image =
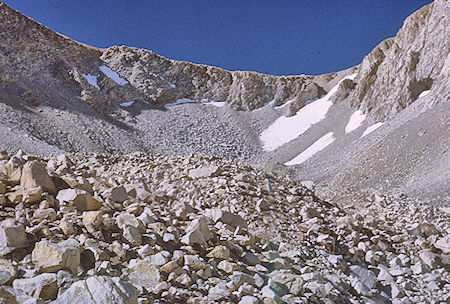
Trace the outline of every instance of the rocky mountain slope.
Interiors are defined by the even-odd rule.
[[[271,76],[252,72],[234,71],[167,59],[148,51],[124,46],[96,49],[56,33],[0,3],[0,152],[0,187],[0,303],[254,303],[447,303],[450,299],[449,185],[450,180],[449,133],[449,1],[437,0],[408,17],[397,35],[380,43],[358,66],[338,72],[317,76]]]
[[[257,165],[290,165],[292,175],[302,179],[313,179],[339,194],[378,191],[383,193],[387,191],[401,192],[440,203],[449,201],[448,119],[449,80],[448,1],[437,0],[408,17],[396,37],[382,41],[358,66],[344,71],[318,76],[274,76],[238,71],[231,72],[218,68],[166,59],[149,51],[124,46],[98,49],[81,44],[50,30],[0,3],[0,136],[2,147],[13,153],[19,148],[35,153],[91,151],[115,153],[154,152],[171,155],[201,154],[230,159],[238,158]]]
[[[318,76],[272,76],[249,72],[234,71],[166,59],[149,51],[124,46],[98,49],[81,44],[50,30],[0,3],[0,138],[2,148],[14,153],[19,147],[31,153],[54,153],[87,151],[117,153],[140,151],[173,155],[200,154],[229,159],[242,159],[259,166],[273,165],[301,179],[312,179],[341,195],[348,193],[395,191],[441,203],[448,202],[449,159],[448,120],[449,78],[448,1],[438,0],[409,16],[396,36],[381,43],[358,66],[344,71]]]
[[[364,202],[364,208],[343,207],[317,198],[312,182],[297,183],[282,175],[254,169],[241,162],[215,160],[197,156],[171,157],[139,153],[123,156],[92,154],[62,155],[41,158],[21,153],[11,156],[2,153],[0,163],[0,303],[321,303],[440,303],[450,300],[449,270],[449,208],[436,208],[403,198],[374,196]]]

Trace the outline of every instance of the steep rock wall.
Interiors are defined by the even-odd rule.
[[[416,100],[423,91],[430,90],[430,103],[435,103],[449,99],[449,72],[450,60],[449,56],[450,44],[450,2],[446,0],[436,0],[436,1],[420,9],[407,18],[396,36],[382,42],[370,53],[362,61],[358,75],[355,80],[356,86],[349,97],[355,107],[359,107],[366,112],[370,112],[373,117],[378,120],[385,120],[391,118]]]

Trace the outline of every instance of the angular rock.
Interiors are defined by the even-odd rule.
[[[228,248],[226,246],[220,245],[221,246],[217,246],[207,254],[207,257],[211,258],[215,258],[221,260],[228,260],[230,257],[230,252]]]
[[[13,251],[18,248],[27,247],[27,237],[23,225],[13,223],[13,221],[5,220],[0,225],[0,256],[2,256],[12,252]]]
[[[16,277],[17,273],[17,270],[15,266],[7,259],[0,259],[0,285],[6,284]]]
[[[128,199],[128,194],[126,190],[123,186],[119,186],[110,189],[104,193],[104,196],[108,197],[108,199],[112,200],[112,201],[121,203]]]
[[[21,291],[35,298],[40,298],[44,300],[55,300],[58,292],[57,278],[56,274],[50,273],[44,273],[35,277],[22,279],[17,279],[13,281],[13,288]]]
[[[103,221],[103,212],[101,211],[89,211],[84,213],[82,222],[89,233],[93,233],[96,231],[98,231]]]
[[[33,188],[17,190],[13,192],[6,193],[7,198],[8,196],[9,201],[15,204],[22,202],[29,204],[32,204],[41,201],[43,192],[41,187],[35,187],[37,188]]]
[[[161,275],[159,270],[157,266],[152,265],[147,261],[141,261],[136,264],[132,269],[128,277],[131,283],[136,286],[141,286],[150,289],[154,287],[161,282]]]
[[[68,240],[55,244],[45,240],[39,242],[35,244],[35,247],[32,252],[32,260],[33,264],[44,272],[56,272],[63,269],[67,269],[76,275],[80,262],[80,246],[78,242],[73,239],[68,239]]]
[[[205,269],[207,265],[205,263],[198,255],[185,255],[184,258],[184,265],[189,267],[192,270],[196,270]]]
[[[374,288],[377,278],[376,274],[372,271],[367,269],[367,268],[357,265],[353,265],[349,267],[352,274],[356,276],[362,283],[370,289]]]
[[[47,192],[51,194],[55,194],[56,190],[53,182],[49,176],[45,167],[43,164],[37,161],[32,161],[26,163],[23,167],[20,181],[20,185],[26,189],[41,187],[43,191]]]
[[[131,284],[116,277],[112,278],[104,276],[95,276],[73,283],[70,288],[60,295],[52,304],[64,304],[68,303],[81,304],[104,304],[108,303],[123,304],[137,304],[138,290]]]
[[[120,229],[124,229],[125,226],[131,226],[143,232],[145,231],[145,228],[141,221],[133,214],[132,214],[125,212],[116,217],[116,222],[117,224]]]
[[[422,260],[425,265],[431,269],[434,269],[438,267],[440,263],[439,262],[437,255],[432,252],[429,250],[422,250],[419,254],[420,259]]]
[[[57,200],[62,203],[73,203],[79,211],[94,211],[99,209],[103,205],[99,201],[95,199],[92,195],[85,191],[80,189],[64,189],[59,191],[56,197]]]
[[[192,221],[186,229],[187,234],[181,238],[180,242],[184,244],[189,245],[196,244],[205,245],[208,240],[212,237],[207,224],[207,218],[201,217]]]
[[[211,218],[215,223],[219,221],[226,224],[236,227],[247,228],[247,223],[240,215],[234,214],[228,211],[225,211],[219,208],[215,208],[215,209],[210,210],[210,216]]]
[[[434,246],[439,249],[445,254],[449,254],[450,252],[450,235],[448,235],[439,239],[435,242]]]
[[[128,225],[126,225],[123,229],[123,237],[133,246],[140,246],[142,243],[142,236],[138,229],[135,228],[135,227]]]
[[[69,219],[65,218],[62,218],[60,222],[59,227],[63,232],[66,236],[74,235],[77,231],[72,223]]]

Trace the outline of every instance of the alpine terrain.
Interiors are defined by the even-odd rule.
[[[450,303],[450,114],[450,0],[436,0],[408,17],[395,37],[384,40],[355,67],[323,75],[274,76],[245,71],[228,71],[220,68],[167,59],[148,50],[116,45],[103,50],[82,44],[49,29],[0,2],[0,303],[132,303]]]

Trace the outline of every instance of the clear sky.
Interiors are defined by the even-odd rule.
[[[359,64],[363,57],[382,40],[395,35],[406,17],[416,10],[432,1],[426,0],[258,0],[117,0],[2,0],[8,5],[54,30],[81,42],[98,47],[107,47],[113,45],[125,45],[148,49],[169,58],[217,66],[231,70],[248,70],[277,75],[306,74],[319,74],[337,71]]]

